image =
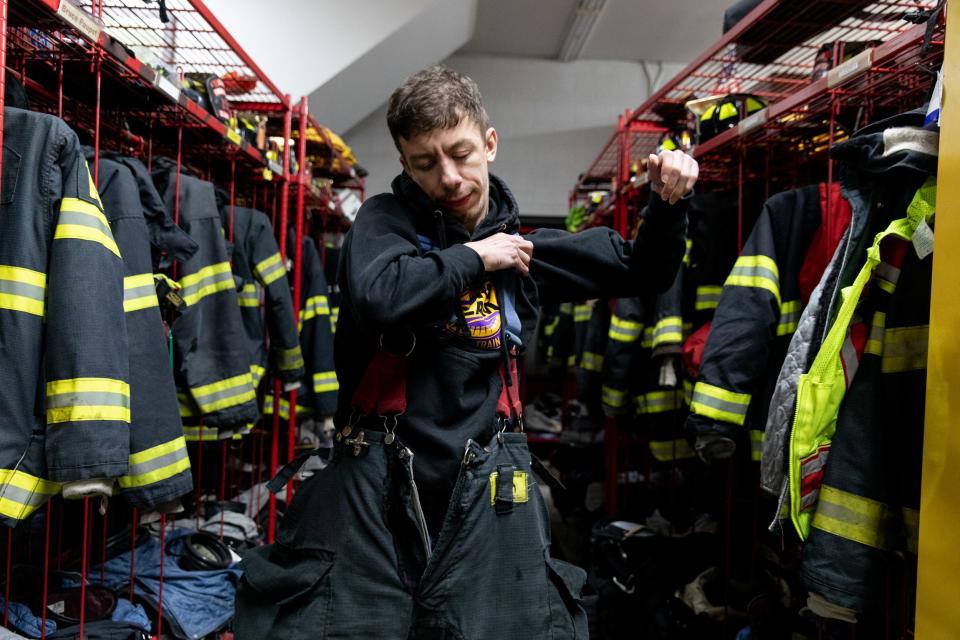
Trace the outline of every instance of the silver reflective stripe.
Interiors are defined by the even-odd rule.
[[[186,298],[196,295],[200,290],[208,286],[222,282],[233,280],[233,274],[229,271],[205,277],[199,281],[195,283],[183,288],[180,292],[181,297]]]
[[[45,288],[25,283],[17,282],[9,280],[0,279],[0,294],[5,294],[16,295],[26,297],[43,302],[45,298]]]
[[[154,459],[135,464],[130,465],[127,475],[131,477],[138,477],[175,463],[188,457],[188,452],[185,446]]]
[[[112,238],[112,233],[108,225],[105,224],[98,218],[88,214],[71,211],[61,211],[57,224],[66,224],[83,226],[99,230],[105,234],[108,238]]]
[[[778,285],[779,283],[779,278],[777,274],[770,269],[760,266],[735,266],[731,271],[730,276],[736,276],[757,277],[769,280]]]
[[[60,408],[80,406],[113,406],[129,408],[129,396],[121,393],[101,392],[78,392],[73,392],[48,395],[46,401],[47,408]]]
[[[693,402],[709,407],[734,414],[739,415],[746,415],[749,406],[745,404],[739,404],[722,400],[694,390],[693,398]]]

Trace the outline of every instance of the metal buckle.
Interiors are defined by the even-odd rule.
[[[398,419],[396,415],[392,415],[390,416],[381,416],[383,420],[383,425],[386,435],[384,438],[384,444],[389,446],[395,442],[395,431],[398,423]],[[388,425],[392,419],[392,426]]]

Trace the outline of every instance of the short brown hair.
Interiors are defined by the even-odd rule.
[[[399,137],[408,139],[420,133],[456,127],[467,116],[473,119],[484,133],[489,127],[489,118],[484,108],[479,88],[475,81],[463,74],[441,65],[435,65],[414,74],[391,94],[387,114],[387,125],[399,151]]]

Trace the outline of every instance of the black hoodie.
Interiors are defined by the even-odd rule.
[[[342,426],[349,420],[353,394],[382,336],[412,329],[418,342],[407,363],[407,412],[400,418],[396,436],[416,454],[415,472],[431,532],[438,533],[467,439],[485,443],[494,432],[496,403],[502,387],[498,371],[502,356],[500,339],[501,311],[509,342],[519,347],[534,339],[540,304],[596,298],[634,296],[644,292],[665,290],[672,282],[685,252],[685,201],[672,206],[653,196],[636,241],[625,241],[612,229],[596,228],[574,234],[559,230],[539,230],[526,236],[534,246],[529,278],[510,270],[486,274],[480,256],[462,244],[501,232],[512,234],[519,232],[519,213],[515,199],[501,179],[490,175],[490,212],[471,235],[459,221],[439,207],[404,172],[393,181],[393,193],[377,195],[365,202],[344,242],[339,277],[342,299],[336,338],[336,370],[341,389],[337,423]]]

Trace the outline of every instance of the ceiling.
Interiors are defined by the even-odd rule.
[[[347,4],[339,0],[272,0],[269,12],[236,11],[235,0],[204,0],[274,83],[294,96],[309,95],[312,109],[335,131],[345,132],[379,107],[389,95],[390,90],[416,69],[444,60],[453,53],[548,59],[556,59],[575,15],[578,0],[356,0]],[[720,35],[723,11],[735,0],[608,0],[580,56],[585,59],[687,63]]]
[[[720,36],[723,12],[734,0],[608,0],[582,53],[580,58],[642,61],[687,62]],[[478,0],[476,28],[472,39],[461,49],[460,53],[549,58],[557,58],[579,0]]]

